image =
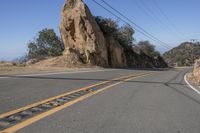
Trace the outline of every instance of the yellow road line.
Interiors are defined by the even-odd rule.
[[[27,109],[34,107],[41,104],[45,103],[54,99],[56,99],[63,96],[79,91],[87,89],[93,87],[101,85],[109,82],[115,80],[119,80],[123,78],[126,78],[132,76],[136,76],[140,74],[145,74],[143,73],[140,73],[136,74],[128,75],[117,78],[111,79],[110,81],[106,81],[99,83],[88,86],[78,89],[76,89],[73,91],[68,92],[54,97],[48,98],[48,99],[37,102],[23,107],[12,111],[6,112],[8,113],[0,114],[0,118],[1,118],[14,114],[18,112],[20,112]]]
[[[103,88],[98,90],[94,92],[92,92],[74,100],[62,105],[45,112],[35,116],[11,127],[0,132],[1,133],[11,133],[15,132],[20,129],[25,127],[37,121],[50,115],[74,104],[87,98],[100,92],[105,90],[122,83],[126,81],[128,81],[137,78],[153,74],[151,73],[142,73],[138,74],[135,74],[131,76],[123,76],[123,78],[127,77],[131,77],[132,78],[128,78],[122,81],[120,81],[116,83]],[[19,110],[20,110],[32,107],[34,105],[34,106],[39,104],[37,103],[35,104],[29,105],[25,107],[18,109],[14,111],[9,112],[9,114],[13,114],[13,112],[19,112]],[[90,86],[79,89],[80,90],[81,90],[95,86],[109,82],[110,81],[106,81],[98,84],[95,84]],[[55,98],[50,98],[51,100],[67,94],[69,94],[73,92],[75,92],[78,90],[74,91],[54,97]],[[41,102],[38,102],[41,104],[49,101],[49,99],[48,99]],[[118,80],[122,78],[121,76],[120,78],[112,79],[114,80]],[[6,116],[8,115],[3,115]]]
[[[0,119],[1,118],[14,114],[18,112],[21,112],[22,111],[36,106],[47,102],[58,98],[72,93],[83,90],[89,88],[97,86],[105,83],[109,81],[105,81],[105,82],[100,83],[89,86],[82,88],[72,91],[66,93],[53,97],[50,98],[39,102],[37,102],[33,104],[28,105],[24,107],[11,111],[0,115]]]

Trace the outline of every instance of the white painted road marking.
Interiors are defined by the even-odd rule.
[[[200,95],[200,91],[198,90],[190,84],[187,80],[187,75],[190,73],[186,74],[185,73],[184,79],[187,84],[189,87]]]

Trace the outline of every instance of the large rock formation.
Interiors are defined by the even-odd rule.
[[[132,48],[123,48],[117,40],[112,36],[107,36],[103,34],[87,6],[83,2],[82,0],[67,0],[63,7],[62,12],[62,18],[61,22],[60,27],[61,36],[65,46],[65,51],[62,58],[52,60],[58,60],[65,61],[65,56],[69,62],[69,64],[71,60],[76,63],[91,64],[106,67],[163,67],[167,67],[167,66],[163,59],[160,56],[156,59],[145,54],[144,53],[140,54],[136,53]],[[69,56],[72,54],[74,56]],[[75,58],[75,61],[72,59]]]
[[[81,56],[80,58],[81,58],[84,63],[87,63],[102,66],[108,66],[108,60],[107,49],[105,41],[103,34],[100,30],[100,29],[90,11],[86,5],[81,1],[83,0],[68,0],[64,5],[62,11],[62,18],[61,22],[60,27],[61,36],[65,46],[65,48],[71,48],[77,51]]]

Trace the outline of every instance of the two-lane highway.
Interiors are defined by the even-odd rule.
[[[40,74],[40,75],[34,74],[26,76],[5,76],[5,78],[2,77],[0,80],[0,92],[1,90],[0,97],[0,114],[4,113],[6,112],[32,103],[48,98],[61,94],[80,88],[101,82],[109,80],[115,78],[131,74],[135,74],[139,73],[144,72],[143,70],[139,70],[135,71],[129,70],[106,69],[106,70],[95,71],[87,72],[89,71],[83,72],[72,73],[49,74],[43,74],[45,75]]]
[[[0,113],[5,114],[11,111],[16,110],[24,106],[28,106],[37,102],[85,87],[104,82],[121,77],[128,76],[127,79],[118,79],[113,83],[107,84],[100,88],[99,93],[93,92],[86,97],[71,102],[71,106],[67,106],[58,111],[57,106],[53,110],[57,109],[54,113],[46,115],[47,113],[44,112],[45,117],[41,117],[33,123],[27,121],[22,129],[13,124],[12,130],[6,130],[9,131],[16,131],[20,133],[73,133],[92,133],[96,132],[101,133],[169,133],[200,133],[200,96],[187,86],[183,79],[185,74],[191,69],[174,69],[162,71],[115,69],[105,69],[104,71],[90,72],[49,75],[27,76],[13,76],[0,79]],[[118,82],[122,82],[119,85]]]

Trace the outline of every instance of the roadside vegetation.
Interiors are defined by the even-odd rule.
[[[119,27],[118,22],[113,20],[109,18],[105,18],[98,16],[96,17],[95,18],[95,19],[100,28],[100,29],[106,37],[110,37],[111,36],[115,38],[120,44],[122,47],[127,48],[127,47],[132,45],[134,40],[133,36],[135,32],[132,28],[131,26],[127,25],[125,25],[121,27]]]
[[[155,50],[155,45],[152,44],[148,41],[141,41],[137,43],[138,48],[147,55],[151,56],[152,57],[156,57],[161,56],[159,52]]]
[[[28,52],[27,56],[28,60],[38,58],[36,59],[41,59],[49,57],[53,57],[62,55],[62,53],[64,49],[64,45],[61,40],[56,34],[53,29],[48,29],[46,28],[38,32],[38,36],[32,41],[31,40],[28,44]]]
[[[156,57],[160,56],[160,54],[159,52],[155,50],[155,45],[151,44],[150,42],[146,40],[147,41],[139,41],[137,44],[135,41],[134,37],[133,37],[135,32],[133,28],[131,26],[127,25],[119,26],[118,22],[109,18],[105,18],[98,16],[94,18],[95,19],[101,30],[106,37],[107,37],[111,36],[115,38],[123,48],[128,49],[133,49],[133,50],[138,52],[142,52],[151,57]]]
[[[176,47],[165,53],[164,54],[163,56],[164,58],[168,63],[169,64],[177,66],[190,66],[194,64],[196,59],[199,59],[200,55],[200,43],[198,42],[183,42],[185,43],[181,43],[178,47]]]
[[[118,22],[109,18],[105,18],[98,16],[95,19],[100,28],[100,29],[103,33],[105,37],[112,37],[117,41],[118,41],[121,46],[125,49],[132,49],[140,53],[143,53],[151,57],[159,57],[160,53],[159,52],[155,50],[155,45],[152,44],[148,41],[141,41],[137,43],[136,42],[134,38],[134,34],[135,32],[133,28],[131,26],[127,25],[119,26]],[[52,29],[45,28],[38,32],[36,38],[35,36],[33,40],[29,41],[27,45],[28,51],[26,55],[15,60],[17,62],[23,63],[29,61],[32,63],[37,62],[41,60],[62,55],[62,54],[64,50],[64,45],[60,37],[56,35],[55,31]]]

